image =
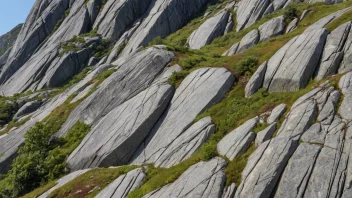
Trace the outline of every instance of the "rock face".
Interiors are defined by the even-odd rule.
[[[236,183],[232,183],[231,185],[225,188],[223,194],[222,198],[233,198],[235,197],[235,193],[237,188],[235,184]]]
[[[285,32],[286,33],[292,32],[295,28],[296,30],[297,24],[298,26],[299,19],[298,18],[294,18],[289,24]]]
[[[257,147],[264,142],[268,140],[273,136],[275,132],[277,127],[277,123],[274,123],[270,125],[265,129],[259,132],[258,133],[255,140],[255,146]]]
[[[284,33],[285,31],[285,21],[284,16],[280,16],[270,20],[262,25],[258,27],[260,34],[260,41],[264,41],[269,40],[269,39],[280,35]]]
[[[16,119],[25,115],[31,113],[35,111],[41,106],[43,102],[40,100],[35,100],[37,101],[32,101],[27,103],[20,108],[14,116],[14,119]]]
[[[131,171],[124,175],[122,175],[115,180],[98,194],[95,198],[104,198],[108,197],[113,198],[126,198],[129,193],[142,185],[146,177],[146,175],[141,168],[137,168],[137,169]]]
[[[116,72],[103,82],[96,91],[82,102],[76,109],[72,111],[69,117],[62,127],[57,136],[61,137],[64,136],[75,123],[80,120],[88,124],[96,125],[100,119],[106,115],[112,110],[148,87],[158,75],[171,60],[173,58],[173,54],[164,50],[160,50],[155,48],[150,48],[129,58],[124,64],[120,66],[117,72]]]
[[[194,49],[199,49],[204,46],[209,44],[216,38],[224,35],[228,21],[230,16],[230,12],[226,10],[223,10],[218,13],[204,22],[198,29],[194,31],[188,39],[187,45],[188,43],[189,48]]]
[[[232,161],[234,158],[243,153],[247,150],[250,144],[255,138],[256,134],[252,132],[252,130],[256,125],[258,123],[259,119],[258,117],[255,117],[245,123],[231,132],[222,139],[217,145],[217,149],[218,153],[228,158]]]
[[[269,6],[270,2],[269,0],[249,0],[247,1],[240,1],[238,4],[237,13],[236,11],[237,17],[236,16],[237,24],[236,30],[238,31],[247,28],[262,17],[267,7]]]
[[[348,22],[340,26],[333,31],[329,35],[326,42],[320,65],[318,69],[318,73],[316,77],[314,78],[317,80],[321,80],[325,77],[329,75],[336,74],[340,64],[343,58],[344,53],[343,50],[347,37],[351,28],[351,22]]]
[[[15,42],[19,33],[20,33],[21,29],[23,25],[24,24],[19,24],[11,30],[3,35],[0,36],[0,57],[6,52],[10,49]],[[0,67],[1,65],[1,60],[0,62]]]
[[[260,65],[256,71],[252,76],[246,85],[245,90],[245,97],[249,97],[255,93],[262,87],[267,66],[267,62],[264,62],[264,63]]]
[[[280,119],[282,115],[286,112],[287,106],[286,108],[286,104],[281,104],[279,105],[273,109],[270,115],[267,120],[267,123],[271,124],[275,122]]]
[[[343,101],[342,102],[338,111],[342,118],[346,120],[351,121],[352,119],[352,109],[350,105],[352,100],[352,72],[350,72],[341,77],[339,84],[340,88],[341,88],[344,95]]]
[[[297,147],[297,141],[285,137],[283,138],[275,138],[260,145],[256,150],[250,157],[244,170],[242,173],[242,181],[236,192],[236,198],[259,197],[269,197],[275,188],[276,183],[280,178],[280,176],[285,167],[286,164],[291,156],[294,152]]]
[[[131,163],[135,164],[156,163],[161,164],[165,163],[159,160],[162,159],[167,159],[173,142],[182,142],[193,136],[185,137],[182,135],[194,131],[198,134],[197,130],[190,130],[190,127],[197,116],[206,109],[212,105],[218,103],[225,95],[229,91],[233,84],[234,78],[230,72],[223,68],[205,68],[194,71],[186,77],[178,88],[167,110],[154,127],[150,135],[137,151]],[[203,137],[198,135],[197,139]]]
[[[221,198],[223,186],[224,186],[226,178],[225,174],[223,171],[226,165],[226,161],[222,159],[217,157],[207,162],[200,162],[192,166],[187,170],[174,182],[161,188],[154,191],[144,196],[143,198],[148,198],[171,197],[178,197],[191,198],[195,197],[200,198],[206,198],[210,197],[215,198]]]
[[[348,37],[345,44],[343,51],[344,54],[343,57],[341,65],[338,71],[339,74],[347,72],[352,71],[352,65],[351,67],[352,59],[352,26],[349,33],[348,32]]]
[[[318,29],[313,31],[307,32],[292,39],[273,56],[268,62],[267,68],[264,81],[264,87],[268,89],[270,92],[289,91],[295,91],[306,86],[309,80],[312,76],[319,62],[319,58],[323,50],[324,45],[328,32],[326,29]]]
[[[236,53],[240,53],[250,48],[258,43],[260,36],[259,31],[255,29],[256,30],[253,30],[244,36],[241,41],[236,52]]]

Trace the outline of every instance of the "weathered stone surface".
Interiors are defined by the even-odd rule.
[[[236,53],[240,43],[239,41],[238,43],[235,43],[234,46],[233,44],[229,50],[228,50],[223,54],[221,55],[224,56],[231,56],[235,54]]]
[[[279,9],[283,8],[288,0],[273,0],[272,3],[273,1],[273,6],[275,11]]]
[[[351,28],[351,22],[347,22],[337,28],[328,35],[326,43],[324,49],[320,65],[318,69],[318,73],[316,77],[314,78],[317,80],[321,80],[325,77],[329,75],[336,74],[340,64],[343,58],[343,50],[349,32]]]
[[[277,123],[275,123],[277,122],[273,123],[263,130],[259,132],[258,133],[255,140],[255,146],[257,147],[259,146],[264,142],[270,139],[271,139],[271,138],[275,132],[277,128]]]
[[[301,138],[301,139],[303,142],[312,143],[324,144],[326,135],[327,134],[327,130],[322,129],[321,124],[319,123],[315,123],[306,131],[304,133]]]
[[[286,117],[286,118],[282,124],[278,132],[278,137],[287,137],[297,139],[298,137],[298,140],[303,133],[303,132],[309,128],[318,115],[318,111],[317,102],[314,100],[310,100],[292,109],[291,110]]]
[[[265,41],[269,40],[269,39],[280,35],[284,33],[285,31],[285,23],[284,16],[281,16],[274,18],[263,24],[258,28],[260,33],[260,41]]]
[[[301,15],[299,19],[299,21],[302,21],[307,15],[310,11],[311,10],[304,10]]]
[[[207,117],[200,120],[187,129],[187,130],[171,143],[160,158],[155,162],[155,166],[167,167],[167,168],[177,164],[190,157],[197,151],[204,142],[208,140],[210,136],[215,132],[215,126],[212,122],[211,117]]]
[[[305,143],[301,143],[290,159],[287,165],[279,183],[278,188],[275,195],[275,198],[284,198],[291,197],[289,198],[299,197],[303,197],[310,175],[314,167],[315,161],[317,158],[321,149],[321,146]]]
[[[216,38],[224,35],[230,14],[230,12],[226,10],[223,10],[218,13],[204,22],[198,29],[194,31],[188,39],[187,44],[188,45],[190,49],[199,49],[204,46],[209,44]]]
[[[116,42],[120,37],[134,21],[143,15],[151,4],[151,0],[137,1],[139,0],[110,0],[106,2],[106,3],[99,14],[93,26],[93,29],[97,29],[97,32],[103,36],[112,40],[112,42]]]
[[[258,43],[260,38],[260,35],[258,30],[256,29],[254,29],[244,36],[240,42],[237,50],[236,53],[240,53],[252,47]]]
[[[352,71],[352,65],[351,67],[352,61],[352,26],[348,34],[348,35],[343,51],[344,54],[343,55],[342,62],[338,70],[338,73],[343,73]]]
[[[264,62],[264,63],[260,65],[256,71],[251,77],[247,84],[246,83],[245,92],[245,97],[249,97],[254,94],[262,87],[267,66],[267,62]]]
[[[76,178],[85,173],[89,171],[91,169],[86,169],[84,170],[79,170],[71,173],[63,177],[57,181],[55,186],[51,188],[47,191],[38,197],[39,198],[48,198],[51,193],[52,192],[57,189],[63,186]]]
[[[270,4],[270,0],[250,0],[246,1],[240,1],[238,4],[237,13],[236,11],[237,17],[236,16],[237,24],[236,31],[238,31],[244,29],[248,27],[254,23],[262,17],[265,11],[269,5]]]
[[[280,178],[280,176],[284,169],[289,159],[294,152],[297,147],[297,141],[286,137],[282,138],[275,138],[271,140],[265,142],[258,147],[250,157],[244,170],[242,173],[242,181],[236,192],[236,198],[261,197],[269,197],[275,188],[276,184]]]
[[[12,48],[8,49],[5,53],[0,56],[0,72],[2,68],[6,63],[8,59],[11,49]]]
[[[145,14],[146,16],[134,33],[126,46],[122,52],[121,56],[126,56],[135,51],[140,47],[145,46],[151,41],[155,38],[159,36],[164,37],[178,30],[184,25],[196,14],[200,12],[203,7],[210,1],[208,0],[198,0],[194,1],[184,0],[157,0],[152,3],[153,6],[149,8]]]
[[[350,104],[351,104],[352,100],[352,72],[350,72],[341,77],[339,84],[340,89],[341,87],[342,92],[344,95],[343,100],[338,111],[342,118],[348,121],[352,121],[352,108]]]
[[[222,155],[227,157],[228,158],[232,161],[234,158],[243,153],[247,150],[250,144],[255,138],[255,133],[252,132],[252,130],[256,125],[258,123],[259,119],[260,118],[256,117],[249,120],[239,127],[225,136],[217,145],[217,151]]]
[[[221,198],[233,198],[235,197],[235,193],[237,188],[235,184],[236,183],[232,183],[231,185],[225,188],[223,194]]]
[[[96,84],[97,83],[94,83],[88,86],[82,91],[78,93],[74,99],[72,99],[70,103],[71,103],[71,104],[76,102],[80,100],[86,96],[94,87]]]
[[[196,198],[221,198],[222,192],[225,182],[226,178],[225,174],[223,170],[226,165],[226,161],[218,157],[217,157],[207,162],[200,162],[192,166],[188,169],[174,182],[161,188],[154,191],[144,196],[143,198],[150,198],[173,197]]]
[[[319,58],[323,50],[324,43],[329,32],[325,29],[319,29],[304,33],[292,39],[283,47],[269,60],[265,76],[264,83],[264,87],[268,89],[270,92],[291,91],[296,91],[300,89],[305,87],[308,83],[314,72],[319,62]]]
[[[13,118],[16,119],[25,115],[31,113],[35,111],[41,106],[43,102],[40,100],[35,100],[37,101],[32,101],[27,103],[20,108],[14,116]]]
[[[296,30],[299,21],[298,18],[294,18],[289,24],[285,32],[286,33],[292,32],[295,28]]]
[[[143,170],[142,168],[138,168],[131,171],[124,175],[120,176],[105,188],[97,195],[96,194],[95,198],[108,198],[106,197],[113,198],[125,198],[132,191],[140,187],[143,183],[146,177],[146,175]]]
[[[119,67],[118,71],[113,74],[101,84],[97,90],[72,111],[70,115],[58,133],[57,136],[61,137],[65,135],[72,126],[79,120],[80,120],[88,124],[97,124],[99,120],[112,110],[136,95],[148,87],[163,70],[166,65],[172,60],[173,54],[167,51],[153,48],[149,48],[131,57]]]
[[[267,123],[270,124],[274,123],[275,122],[280,119],[282,115],[286,112],[287,108],[286,104],[281,104],[277,106],[272,110],[272,111],[270,115],[267,120]]]
[[[233,16],[231,12],[228,18],[228,21],[225,29],[224,34],[226,34],[232,31],[232,30],[234,26]]]
[[[352,93],[352,72],[349,72],[342,76],[339,82],[339,86],[342,91],[342,93],[348,95],[348,93]]]
[[[194,71],[186,77],[176,91],[174,96],[168,109],[161,118],[153,129],[148,139],[144,142],[136,153],[131,163],[134,164],[138,164],[153,163],[158,161],[158,159],[162,158],[166,150],[170,147],[171,143],[175,141],[190,127],[197,116],[206,109],[222,100],[222,99],[232,86],[234,81],[234,78],[230,72],[223,68],[203,68]]]
[[[341,94],[339,91],[335,91],[331,93],[328,99],[319,113],[319,115],[317,119],[317,121],[323,123],[321,124],[330,125],[334,118],[335,114],[335,108],[340,98]]]

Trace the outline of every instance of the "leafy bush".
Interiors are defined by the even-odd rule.
[[[11,121],[11,120],[13,116],[16,112],[18,110],[17,105],[11,103],[4,100],[0,100],[0,125],[2,126],[6,124]]]
[[[250,75],[254,73],[258,64],[259,61],[258,58],[249,56],[251,57],[247,57],[241,60],[239,64],[236,69],[237,72],[241,75]]]

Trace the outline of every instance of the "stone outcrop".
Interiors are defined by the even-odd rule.
[[[237,13],[236,11],[237,17],[236,16],[237,24],[236,30],[239,31],[248,27],[254,23],[262,17],[264,13],[268,6],[269,6],[270,2],[269,0],[250,0],[246,1],[240,1],[238,4]]]
[[[207,162],[200,162],[192,166],[185,171],[177,180],[172,183],[154,191],[153,191],[142,198],[148,198],[171,197],[175,197],[194,198],[192,197],[206,198],[210,197],[215,198],[221,198],[223,189],[225,182],[226,178],[225,174],[223,170],[226,165],[226,161],[218,157],[217,157]]]
[[[279,120],[284,113],[285,113],[287,108],[286,105],[287,104],[281,104],[279,105],[273,109],[270,115],[267,119],[267,123],[271,124]]]
[[[214,104],[219,103],[233,85],[234,78],[230,72],[223,68],[205,68],[194,71],[185,78],[177,89],[175,94],[167,110],[154,127],[150,135],[141,146],[136,153],[131,163],[135,164],[156,163],[161,164],[165,163],[159,160],[162,159],[169,159],[164,155],[170,155],[169,151],[173,142],[182,142],[186,140],[183,134],[193,131],[199,133],[199,130],[190,130],[190,126],[192,125],[195,118],[202,112]],[[195,138],[203,138],[199,135]],[[191,153],[187,153],[187,155],[191,155]]]
[[[28,102],[21,107],[14,116],[14,117],[12,118],[17,119],[25,115],[33,112],[37,110],[43,103],[41,100],[38,100],[34,101]]]
[[[338,73],[343,73],[352,71],[352,65],[351,67],[352,61],[352,26],[348,34],[348,35],[343,51],[343,55],[342,62],[339,68]],[[350,24],[351,26],[351,23]]]
[[[237,128],[233,131],[226,135],[217,145],[217,149],[218,153],[230,159],[231,161],[236,157],[245,152],[248,148],[250,144],[255,138],[256,135],[252,131],[254,127],[255,127],[259,120],[259,119],[260,118],[256,117],[249,120],[242,125]]]
[[[268,127],[263,130],[259,132],[258,133],[255,140],[255,146],[257,147],[263,143],[264,142],[270,139],[271,139],[275,132],[277,128],[277,123],[272,123],[272,124],[268,126]]]
[[[260,36],[259,32],[256,28],[245,35],[240,42],[236,43],[228,50],[222,55],[225,56],[229,56],[233,55],[237,53],[240,53],[254,46],[259,42]]]
[[[231,185],[225,188],[223,194],[221,198],[233,198],[235,197],[235,193],[237,188],[235,184],[236,183],[232,183]]]
[[[143,183],[146,177],[146,175],[143,170],[142,168],[138,168],[131,171],[124,175],[120,176],[105,188],[97,195],[96,194],[95,198],[108,198],[106,197],[115,198],[125,198],[132,191],[140,187]]]
[[[245,97],[247,97],[247,98],[254,94],[262,87],[264,79],[265,71],[266,73],[267,62],[265,62],[261,64],[256,71],[251,77],[247,84],[246,83],[245,92]]]
[[[340,79],[339,85],[342,90],[342,92],[344,95],[344,97],[339,109],[338,112],[341,116],[344,119],[348,121],[352,121],[352,109],[350,103],[351,105],[352,99],[352,72],[350,72],[346,74]]]
[[[258,29],[260,33],[260,41],[265,41],[269,40],[269,39],[280,35],[284,33],[285,33],[285,20],[284,16],[280,16],[273,19],[272,19],[265,23],[260,26],[259,27]]]
[[[188,39],[187,44],[188,45],[190,49],[199,49],[204,46],[209,44],[216,38],[224,35],[225,34],[227,25],[230,18],[230,12],[226,10],[223,10],[218,13],[204,22],[198,29],[194,31]]]
[[[286,33],[292,32],[292,31],[296,29],[298,24],[299,20],[298,18],[294,18],[289,24],[287,27],[287,28],[285,32]]]

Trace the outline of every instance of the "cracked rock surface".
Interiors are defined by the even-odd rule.
[[[280,35],[284,33],[286,24],[285,26],[284,16],[280,16],[273,19],[272,19],[265,23],[260,26],[259,27],[258,29],[260,33],[260,41],[264,41],[269,40],[269,39]]]

